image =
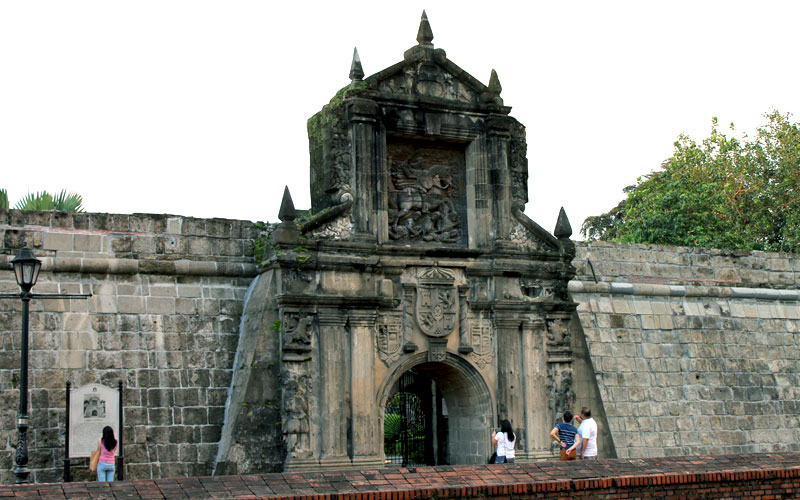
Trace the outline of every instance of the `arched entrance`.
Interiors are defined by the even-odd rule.
[[[388,375],[378,394],[384,433],[384,452],[387,465],[407,466],[453,464],[483,464],[491,452],[490,438],[492,425],[495,421],[493,399],[484,380],[473,366],[458,356],[448,353],[444,361],[430,362],[426,353],[419,353],[410,357]]]

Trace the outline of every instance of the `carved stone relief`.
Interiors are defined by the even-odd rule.
[[[408,142],[390,142],[387,146],[389,173],[388,204],[389,238],[396,241],[440,243],[465,243],[467,237],[464,192],[464,152],[460,149],[434,148]]]
[[[494,358],[493,334],[490,322],[482,317],[474,319],[470,327],[470,339],[473,352],[469,355],[471,360],[481,369],[485,368]]]
[[[447,343],[446,339],[431,338],[429,341],[428,362],[441,362],[446,359],[447,351],[446,352]]]
[[[378,319],[376,340],[379,357],[388,367],[400,357],[404,341],[401,322],[399,316],[387,315]]]
[[[325,166],[325,170],[330,176],[326,191],[335,198],[343,192],[353,192],[350,185],[351,165],[351,142],[348,133],[348,124],[344,116],[343,107],[327,111],[326,116],[328,121],[327,128],[323,129],[323,149],[324,153],[323,162]]]
[[[299,354],[303,360],[310,358],[309,354],[312,349],[312,339],[315,327],[314,316],[309,314],[294,312],[288,312],[284,314],[284,320],[282,324],[283,337],[282,338],[282,350],[284,354],[284,360],[295,360]]]
[[[523,226],[519,222],[515,222],[509,234],[509,240],[516,245],[519,250],[528,251],[542,251],[544,248],[539,240],[533,235]]]
[[[551,396],[550,404],[553,417],[553,421],[560,421],[560,416],[566,409],[572,409],[575,399],[575,394],[573,390],[573,379],[571,365],[552,364],[549,368],[548,373],[548,381],[552,388],[550,392]]]
[[[311,380],[311,376],[305,373],[303,368],[304,364],[294,364],[295,366],[286,367],[284,371],[285,386],[284,393],[284,424],[283,431],[289,457],[304,458],[312,455],[309,434],[309,414],[308,403]]]
[[[570,351],[571,339],[567,321],[561,319],[547,320],[547,336],[546,343],[548,347],[548,352],[566,352]]]
[[[420,269],[418,285],[416,291],[416,303],[415,314],[417,323],[422,332],[431,337],[446,337],[455,329],[459,312],[457,290],[455,286],[455,277],[452,271],[436,267]]]
[[[339,240],[349,240],[353,234],[353,227],[354,227],[349,215],[345,215],[329,222],[314,230],[311,234],[313,238]]]
[[[467,103],[475,102],[478,98],[478,94],[439,65],[430,61],[421,61],[415,64],[407,66],[400,72],[380,82],[378,88],[381,92],[398,95],[426,96]]]

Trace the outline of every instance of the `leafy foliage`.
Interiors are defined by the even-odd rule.
[[[9,204],[6,190],[4,189],[0,189],[0,210],[7,210],[9,206]]]
[[[83,212],[82,201],[82,196],[75,193],[69,193],[64,189],[54,196],[45,191],[30,193],[17,202],[14,208],[20,210],[31,210],[46,211],[55,210],[73,212]]]
[[[711,134],[699,144],[683,134],[676,141],[673,155],[662,163],[662,170],[637,179],[637,184],[624,189],[628,196],[610,212],[585,219],[581,232],[587,239],[721,248],[800,252],[800,124],[790,122],[790,116],[776,111],[766,114],[767,124],[759,128],[755,137],[730,137],[721,132],[716,119],[712,120]]]

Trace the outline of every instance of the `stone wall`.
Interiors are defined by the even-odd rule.
[[[29,245],[44,262],[34,293],[93,293],[91,300],[35,300],[31,301],[29,390],[31,426],[29,433],[31,479],[37,482],[60,480],[64,452],[65,382],[69,380],[76,387],[89,383],[101,383],[115,388],[121,379],[124,387],[125,448],[126,478],[142,478],[210,474],[215,461],[234,364],[243,298],[257,270],[254,263],[255,239],[267,230],[265,226],[248,222],[214,219],[206,220],[164,215],[71,214],[56,212],[26,212],[0,210],[0,292],[18,292],[10,262],[19,247]],[[17,435],[15,426],[19,397],[20,300],[0,299],[0,483],[13,482],[12,471]],[[75,467],[78,478],[87,477],[85,466]]]
[[[579,272],[570,285],[571,296],[580,304],[578,310],[614,444],[620,457],[800,450],[800,307],[800,256],[773,253],[729,251],[692,248],[598,243],[580,245],[574,263]]]

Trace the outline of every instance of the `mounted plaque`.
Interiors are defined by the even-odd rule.
[[[97,442],[102,436],[102,431],[105,426],[111,426],[114,430],[115,435],[119,440],[119,392],[106,386],[98,384],[89,384],[73,390],[70,396],[69,419],[69,447],[71,457],[89,457],[92,451],[97,449]]]

